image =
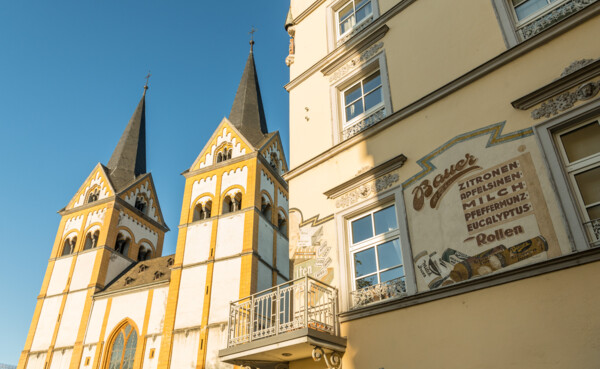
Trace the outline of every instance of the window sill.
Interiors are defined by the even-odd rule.
[[[553,259],[510,271],[491,275],[430,291],[420,293],[402,298],[397,297],[372,303],[368,306],[360,307],[339,314],[339,318],[341,323],[412,306],[454,296],[508,283],[557,271],[589,263],[600,261],[600,248],[596,247],[582,252],[577,252]]]
[[[346,140],[352,137],[370,127],[374,125],[386,117],[385,105],[384,107],[383,105],[368,114],[358,120],[358,121],[347,128],[343,129],[342,134],[342,140]]]
[[[570,0],[536,17],[524,25],[517,28],[517,32],[522,40],[526,40],[538,34],[551,27],[555,24],[572,15],[594,3],[599,0]]]
[[[375,16],[371,15],[369,17],[363,20],[363,21],[356,25],[349,31],[342,35],[339,35],[336,42],[336,46],[338,47],[344,43],[358,33],[364,29],[374,21],[374,17]]]

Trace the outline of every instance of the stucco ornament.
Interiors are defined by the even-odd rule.
[[[377,123],[386,117],[385,107],[383,107],[376,111],[362,120],[348,128],[344,129],[342,133],[343,140],[349,139],[357,134],[370,127]]]
[[[538,34],[567,17],[598,1],[599,0],[570,0],[559,6],[550,12],[544,15],[522,28],[521,31],[523,39],[528,39]]]
[[[336,208],[346,207],[355,203],[360,200],[364,199],[368,197],[384,190],[390,187],[399,180],[398,174],[388,174],[379,178],[374,182],[367,184],[362,185],[340,197],[336,202]]]
[[[322,348],[318,346],[314,346],[312,353],[313,361],[319,361],[323,358],[328,369],[340,369],[342,364],[341,357],[339,353],[334,351],[330,354],[326,354]]]
[[[373,15],[371,15],[361,23],[357,26],[354,27],[351,32],[344,36],[338,39],[336,45],[338,46],[342,44],[364,29],[370,24],[374,21]]]
[[[583,101],[588,100],[596,96],[600,90],[600,81],[595,82],[591,82],[583,84],[574,91],[564,93],[543,103],[540,107],[532,111],[531,115],[533,119],[549,118],[573,107],[577,101]]]
[[[594,59],[583,59],[575,61],[565,68],[559,77],[563,77],[568,75],[592,63],[596,60]]]
[[[374,57],[379,50],[383,47],[383,42],[380,42],[373,45],[358,55],[353,58],[337,70],[330,76],[329,81],[334,82],[338,80],[353,70],[364,64],[369,60]]]

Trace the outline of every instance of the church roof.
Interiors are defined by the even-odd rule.
[[[268,132],[262,100],[256,70],[253,54],[252,47],[250,51],[245,67],[228,119],[255,147],[260,143]]]
[[[108,163],[109,175],[117,191],[122,190],[125,186],[129,184],[139,175],[146,173],[146,149],[145,126],[145,95],[146,89],[139,103],[119,141]]]
[[[142,261],[133,264],[124,272],[106,287],[101,293],[105,293],[114,292],[120,290],[132,288],[169,281],[171,271],[170,266],[172,265],[169,260],[170,259],[174,260],[175,255],[169,255],[161,257]]]

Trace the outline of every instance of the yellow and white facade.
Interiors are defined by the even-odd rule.
[[[28,337],[18,365],[18,369],[232,368],[218,360],[217,351],[225,347],[230,301],[284,282],[290,278],[287,231],[288,217],[288,190],[282,176],[288,169],[279,134],[266,132],[262,107],[253,114],[247,105],[260,100],[252,51],[231,114],[236,123],[224,118],[198,157],[184,174],[186,181],[175,255],[161,256],[164,234],[168,229],[163,220],[151,175],[145,172],[145,93],[108,165],[98,164],[65,209],[60,212],[62,217]],[[256,128],[251,142],[243,133]],[[234,115],[235,108],[243,113]]]

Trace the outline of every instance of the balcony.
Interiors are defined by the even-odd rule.
[[[600,218],[583,223],[583,224],[588,234],[588,236],[590,240],[590,246],[592,247],[596,247],[600,246]]]
[[[278,368],[285,363],[311,357],[317,361],[323,359],[328,367],[335,368],[341,363],[341,356],[345,351],[346,339],[339,336],[339,322],[337,316],[338,306],[336,289],[310,277],[304,277],[277,286],[231,303],[230,308],[227,341],[227,348],[219,351],[219,357],[222,362],[254,368]]]

